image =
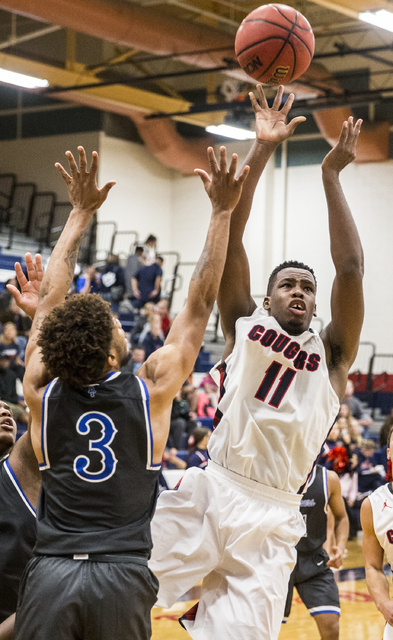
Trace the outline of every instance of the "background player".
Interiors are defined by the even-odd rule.
[[[388,580],[384,573],[384,553],[393,571],[393,484],[389,482],[379,488],[363,501],[361,508],[361,524],[363,531],[363,552],[365,563],[366,581],[369,592],[376,606],[386,620],[383,640],[393,640],[393,602],[390,598]],[[389,433],[387,442],[388,446],[387,453],[388,460],[391,459],[393,447],[393,426]]]
[[[140,640],[150,638],[150,609],[155,600],[157,585],[146,563],[150,548],[150,521],[154,509],[160,464],[168,435],[172,400],[193,367],[216,296],[224,264],[231,212],[237,203],[248,168],[236,179],[236,155],[227,173],[225,147],[220,148],[220,167],[212,149],[208,150],[213,179],[203,171],[197,169],[212,203],[212,214],[205,247],[190,284],[187,304],[174,322],[164,347],[145,362],[138,371],[138,377],[119,368],[127,351],[124,333],[111,315],[108,304],[91,294],[72,297],[64,302],[71,282],[82,236],[94,213],[105,200],[113,183],[107,183],[100,191],[95,184],[99,158],[94,152],[90,173],[87,169],[85,151],[79,146],[79,169],[71,153],[67,152],[71,175],[57,165],[67,185],[73,209],[53,253],[39,292],[38,304],[26,353],[25,396],[31,411],[33,447],[43,473],[37,524],[37,542],[34,556],[25,575],[18,605],[15,627],[15,639],[116,638],[128,636]]]
[[[246,160],[250,167],[248,181],[232,216],[226,264],[220,287],[218,300],[225,340],[224,360],[218,367],[221,379],[221,396],[216,415],[216,428],[210,439],[208,448],[211,459],[204,475],[196,470],[187,471],[177,492],[165,492],[160,496],[152,527],[154,546],[151,565],[160,582],[158,603],[167,607],[203,577],[201,603],[186,615],[183,624],[193,638],[208,640],[223,636],[229,640],[276,640],[281,626],[289,577],[296,560],[295,545],[304,532],[304,525],[298,510],[301,494],[316,458],[339,409],[339,399],[343,396],[349,368],[356,356],[363,319],[363,253],[357,230],[339,181],[339,172],[354,159],[361,121],[344,122],[339,142],[328,154],[322,164],[323,181],[328,205],[331,254],[336,271],[331,298],[332,319],[320,337],[309,330],[315,309],[316,281],[312,270],[301,262],[287,262],[277,267],[271,275],[262,309],[257,309],[250,293],[249,265],[242,240],[255,188],[265,165],[279,143],[288,138],[303,118],[296,118],[287,125],[285,121],[294,98],[292,93],[280,112],[283,87],[279,88],[273,106],[269,108],[260,84],[257,88],[260,102],[251,94],[256,120],[256,140]]]
[[[340,568],[342,564],[349,531],[349,523],[341,493],[340,481],[336,473],[318,465],[314,469],[307,486],[307,492],[303,495],[300,505],[300,510],[306,525],[306,535],[302,537],[296,547],[297,551],[297,562],[290,578],[284,616],[284,622],[288,619],[291,608],[294,586],[309,611],[310,615],[314,617],[322,640],[339,640],[339,625],[340,605],[338,588],[331,568]],[[333,554],[330,558],[324,547],[327,536],[327,519],[328,507],[330,507],[334,520],[334,545],[331,550]]]

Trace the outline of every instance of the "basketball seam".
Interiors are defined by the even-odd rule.
[[[265,20],[257,20],[261,22],[282,28],[283,30],[287,32],[288,36],[272,36],[268,38],[263,38],[262,40],[254,42],[250,45],[238,52],[236,52],[236,55],[239,56],[248,50],[257,45],[263,42],[273,39],[278,39],[282,38],[282,39],[286,38],[284,42],[288,41],[289,36],[291,35],[299,40],[305,47],[309,53],[311,60],[312,58],[312,54],[310,49],[306,43],[302,38],[285,27],[276,23]],[[297,26],[296,24],[292,26]]]
[[[293,24],[293,21],[288,18],[278,7],[277,5],[270,5],[273,6],[282,17],[292,24]],[[298,23],[297,28],[310,32],[309,31],[312,29],[305,27],[301,27]],[[295,10],[297,14],[298,14],[297,10]],[[297,19],[297,15],[296,16],[296,20]]]
[[[260,75],[257,79],[262,76],[265,75],[276,61],[279,56],[280,56],[286,45],[289,41],[289,39],[296,25],[296,20],[294,21],[292,25],[292,31],[288,32],[287,38],[279,51],[271,62],[269,66]],[[293,77],[293,73],[292,72],[291,78]],[[297,17],[297,11],[296,13],[296,19]]]
[[[238,52],[236,55],[239,56],[250,49],[251,49],[255,46],[264,42],[268,42],[270,40],[283,40],[285,44],[288,41],[286,37],[282,36],[271,36],[255,42]],[[291,35],[299,39],[302,44],[304,44],[304,45],[309,53],[311,58],[313,57],[309,48],[304,42],[303,40],[294,34]]]
[[[254,18],[250,19],[247,19],[243,20],[242,25],[252,22],[265,22],[281,28],[287,31],[291,31],[290,30],[287,26],[276,23],[266,19],[267,18]],[[308,33],[312,33],[312,29],[300,26],[299,24],[295,24],[297,28]],[[290,23],[293,25],[293,22]]]

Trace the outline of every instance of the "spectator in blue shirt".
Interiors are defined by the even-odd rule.
[[[149,266],[142,267],[132,279],[131,281],[132,287],[132,294],[131,303],[136,308],[142,308],[146,302],[150,302],[157,303],[160,298],[161,288],[163,257],[158,256],[153,264]]]

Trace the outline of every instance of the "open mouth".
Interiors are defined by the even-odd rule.
[[[301,303],[294,303],[290,305],[290,310],[297,315],[303,315],[305,312],[305,306]]]
[[[11,417],[7,417],[5,418],[0,418],[0,426],[6,430],[13,431],[14,427],[14,422],[12,418]]]

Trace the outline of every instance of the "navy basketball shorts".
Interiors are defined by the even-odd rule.
[[[82,638],[86,640],[118,640],[122,638],[131,638],[135,640],[151,640],[151,609],[157,600],[158,581],[148,568],[146,558],[130,555],[124,556],[92,556],[93,560],[75,560],[71,557],[35,556],[27,565],[20,587],[14,634],[14,640],[74,640]]]
[[[285,607],[284,618],[284,623],[290,615],[293,592],[295,586],[299,595],[312,617],[321,614],[332,613],[340,615],[340,607],[338,587],[334,579],[334,575],[331,569],[326,564],[329,559],[329,555],[322,549],[311,555],[298,554],[298,558],[296,566],[291,575],[288,587],[288,593]]]

